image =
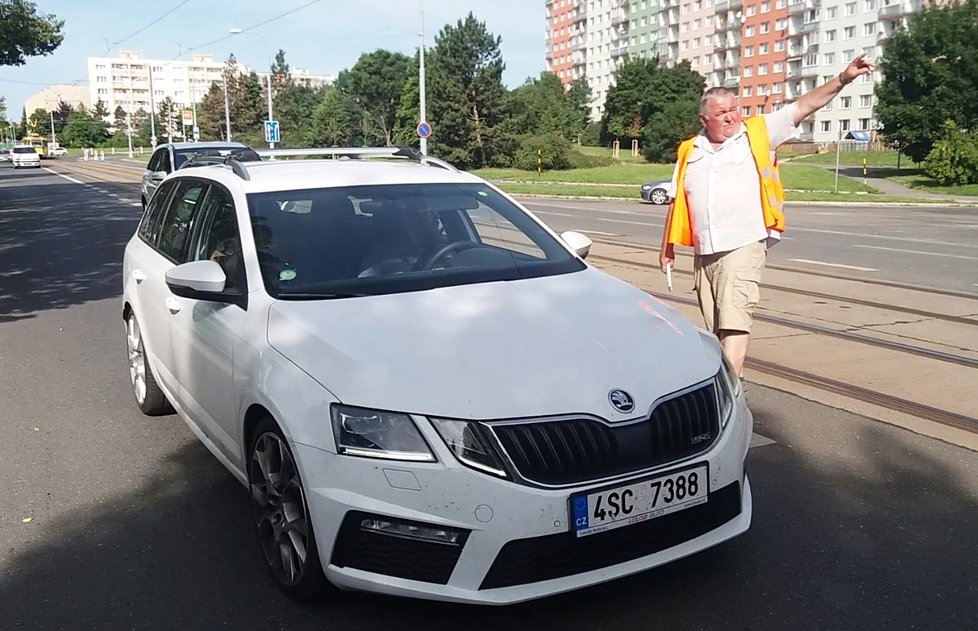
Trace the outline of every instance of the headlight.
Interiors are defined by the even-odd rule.
[[[650,190],[652,187],[649,185],[642,185],[641,190]]]
[[[346,455],[395,460],[401,460],[421,462],[434,462],[435,458],[427,444],[410,417],[404,414],[337,405],[331,407],[332,425],[338,453]]]
[[[740,381],[726,355],[721,352],[722,360],[721,368],[716,379],[721,418],[721,427],[725,427],[731,417],[741,390]]]
[[[478,423],[454,420],[436,419],[429,419],[448,447],[462,463],[475,469],[503,478],[509,478],[499,457],[486,436],[485,430]]]

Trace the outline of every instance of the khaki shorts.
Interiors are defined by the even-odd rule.
[[[766,260],[767,249],[765,241],[752,243],[732,251],[708,255],[696,255],[694,261],[694,286],[707,329],[718,335],[721,330],[745,332],[750,333],[754,310],[759,300],[759,285]]]

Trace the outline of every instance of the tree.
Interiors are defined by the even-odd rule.
[[[493,129],[500,121],[505,91],[502,81],[502,73],[505,67],[499,48],[502,39],[491,34],[470,12],[464,20],[459,20],[455,26],[445,26],[435,39],[436,44],[431,53],[431,66],[428,101],[434,133],[432,137],[433,150],[463,168],[487,166],[493,150],[491,143]]]
[[[28,117],[26,111],[26,106],[22,108],[22,116],[18,132],[19,132],[19,137],[22,137],[27,134],[29,130],[28,122]]]
[[[614,86],[608,92],[602,126],[610,136],[618,138],[639,138],[649,122],[656,116],[660,115],[670,103],[679,102],[697,103],[705,87],[705,80],[685,61],[671,68],[660,67],[657,60],[638,60],[629,61],[619,69]]]
[[[978,0],[966,1],[945,6],[931,5],[909,17],[907,29],[898,31],[883,43],[882,79],[876,88],[878,102],[875,112],[886,140],[899,143],[902,151],[917,163],[923,161],[945,134],[944,123],[951,120],[959,129],[978,129],[978,46]]]
[[[64,21],[48,14],[38,14],[34,3],[23,0],[0,0],[0,66],[16,66],[23,65],[28,57],[51,54],[62,42],[64,37],[62,31]]]
[[[100,120],[104,120],[108,119],[110,112],[108,111],[106,103],[100,98],[96,103],[91,110],[91,114],[93,118]]]
[[[972,184],[978,182],[978,133],[961,131],[953,121],[946,121],[942,129],[943,137],[935,143],[934,147],[928,155],[924,162],[924,172],[943,186]]]
[[[27,123],[27,128],[31,133],[44,136],[50,136],[51,132],[51,113],[41,108],[36,108],[32,113]]]
[[[307,137],[309,144],[315,146],[348,146],[361,143],[354,141],[356,127],[353,122],[359,113],[356,108],[338,88],[332,86],[325,89],[321,96],[318,104],[313,111]]]
[[[676,161],[679,142],[697,133],[701,127],[698,119],[699,107],[698,101],[685,99],[667,104],[659,114],[651,118],[644,128],[642,134],[644,153],[647,161],[658,163],[670,163]]]
[[[368,145],[389,145],[393,144],[398,111],[406,80],[412,68],[410,58],[400,53],[379,50],[362,55],[351,69],[341,73],[336,83],[339,90],[356,105],[361,132]]]
[[[157,136],[161,138],[165,137],[168,142],[172,142],[172,137],[181,135],[181,123],[180,112],[176,105],[171,97],[167,96],[159,104],[157,110]]]
[[[6,101],[4,96],[0,96],[0,121],[6,124],[7,118],[7,112]]]
[[[101,146],[109,136],[107,129],[107,125],[102,117],[94,115],[82,108],[72,112],[63,130],[59,136],[59,144],[71,147],[90,147]]]

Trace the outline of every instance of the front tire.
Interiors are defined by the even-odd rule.
[[[650,192],[650,201],[654,204],[659,205],[663,205],[667,202],[668,198],[665,189],[657,188]]]
[[[126,321],[127,345],[129,359],[130,379],[137,405],[146,416],[159,416],[172,414],[174,410],[159,386],[157,382],[147,359],[140,327],[134,313],[130,313]]]
[[[269,416],[260,421],[254,431],[249,450],[248,477],[259,542],[265,561],[279,588],[292,599],[301,602],[316,600],[324,596],[329,588],[321,563],[302,483],[294,457],[286,439],[278,426]]]

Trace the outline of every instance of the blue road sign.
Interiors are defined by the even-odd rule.
[[[267,120],[264,122],[265,138],[266,142],[276,143],[280,141],[280,131],[279,122],[274,120]]]
[[[428,122],[422,121],[417,127],[417,132],[420,138],[427,138],[431,135],[432,131],[432,127]]]

